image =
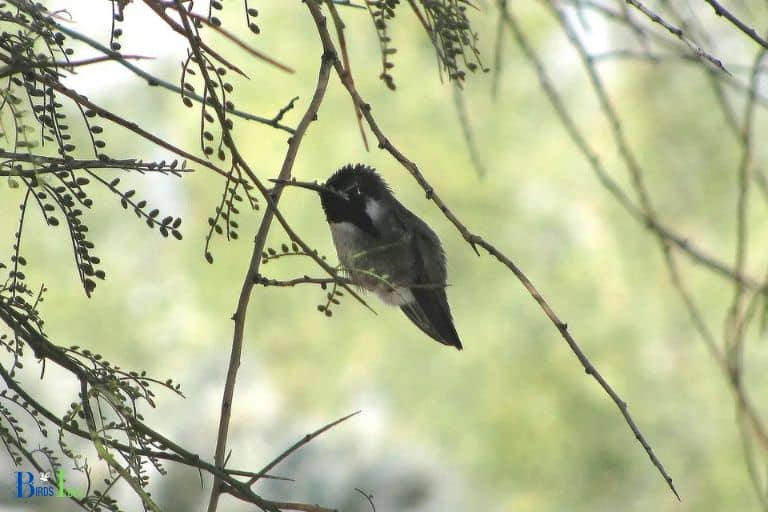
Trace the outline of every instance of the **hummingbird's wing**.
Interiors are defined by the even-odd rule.
[[[401,309],[411,321],[425,333],[440,343],[462,349],[462,345],[454,325],[445,290],[447,272],[445,256],[438,237],[425,223],[401,204],[397,204],[396,214],[403,225],[408,227],[412,237],[412,246],[414,265],[410,289],[415,300],[402,305]]]

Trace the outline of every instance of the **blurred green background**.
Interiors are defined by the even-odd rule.
[[[298,154],[293,174],[301,180],[322,180],[345,162],[363,162],[379,169],[405,205],[428,222],[441,237],[448,255],[451,305],[466,350],[458,352],[430,341],[399,312],[371,300],[376,316],[345,296],[330,319],[315,310],[326,296],[318,287],[256,288],[250,306],[230,439],[230,466],[256,470],[305,433],[358,408],[363,413],[331,431],[273,471],[298,481],[268,483],[259,488],[266,497],[323,504],[348,512],[369,510],[355,486],[373,494],[378,511],[746,511],[759,509],[745,467],[731,393],[673,291],[655,239],[611,198],[567,137],[530,68],[509,36],[504,37],[504,65],[497,99],[490,98],[491,74],[470,76],[465,85],[467,109],[487,172],[481,179],[471,164],[453,103],[451,86],[439,80],[433,49],[406,5],[392,24],[397,92],[389,92],[379,80],[378,42],[366,11],[342,8],[356,83],[391,141],[414,161],[457,215],[516,262],[551,303],[598,369],[625,399],[638,424],[675,481],[683,502],[675,500],[605,393],[591,380],[525,289],[491,257],[476,255],[404,171],[382,151],[363,149],[349,98],[335,78]],[[203,259],[204,234],[224,185],[218,177],[202,169],[184,178],[123,177],[164,214],[182,215],[184,240],[163,239],[121,208],[116,198],[96,191],[96,210],[87,218],[108,278],[89,300],[82,296],[63,229],[46,229],[36,218],[24,238],[29,283],[44,283],[50,290],[43,308],[49,334],[56,343],[89,346],[113,362],[179,381],[186,400],[161,392],[158,409],[145,411],[149,422],[194,452],[212,458],[235,306],[261,211],[241,214],[239,242],[214,241],[212,266]],[[733,260],[738,142],[728,131],[703,72],[687,63],[608,62],[600,65],[663,220],[722,260]],[[269,117],[295,95],[301,98],[285,121],[294,126],[312,94],[321,52],[311,19],[300,1],[258,5],[261,35],[248,41],[296,70],[291,76],[252,59],[229,43],[217,41],[251,76],[234,82],[237,107]],[[71,82],[97,103],[109,106],[176,144],[196,148],[200,115],[169,93],[146,87],[114,65],[103,64],[81,73]],[[581,67],[550,15],[534,1],[514,6],[578,121],[617,182],[629,183]],[[158,56],[138,64],[171,81],[177,81],[182,40],[161,33],[142,5],[127,7],[123,52]],[[241,150],[263,180],[277,175],[289,135],[237,119],[234,130]],[[335,264],[336,257],[317,198],[290,189],[283,195],[282,211],[299,233]],[[720,335],[733,285],[681,257],[682,271],[712,330]],[[201,488],[197,472],[170,466],[170,477],[153,476],[153,493],[168,510],[201,510],[211,481]],[[747,339],[747,383],[759,407],[768,411],[768,340],[756,334]],[[768,204],[755,190],[750,207],[750,274],[764,275]],[[68,4],[77,28],[103,41],[108,37],[109,2]],[[107,131],[111,156],[171,157],[112,126]],[[54,370],[40,384],[33,368],[27,381],[63,410],[77,391]],[[492,61],[496,14],[489,5],[472,14],[486,65]],[[9,251],[20,196],[2,183],[0,233]],[[309,260],[286,258],[264,266],[265,275],[276,278],[318,273]],[[3,510],[76,510],[64,500],[17,500],[4,497]],[[751,63],[752,55],[733,38],[723,42],[725,62]],[[592,19],[593,43],[622,46],[615,33]],[[275,226],[269,244],[278,248],[288,238]],[[221,511],[245,508],[224,496]],[[758,144],[756,161],[765,163],[765,148]],[[758,112],[758,129],[766,128],[764,112]],[[233,7],[230,26],[241,26]]]

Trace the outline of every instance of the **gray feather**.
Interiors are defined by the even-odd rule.
[[[462,349],[462,345],[454,326],[445,290],[447,276],[446,259],[439,239],[427,224],[395,200],[393,217],[397,218],[402,226],[408,226],[412,239],[411,245],[413,261],[411,286],[414,302],[402,305],[401,308],[408,318],[424,332],[434,339],[444,344],[454,346],[458,349]]]

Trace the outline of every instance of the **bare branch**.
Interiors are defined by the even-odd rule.
[[[241,356],[246,314],[255,277],[259,275],[261,257],[282,190],[282,185],[277,185],[271,195],[271,208],[265,213],[254,242],[254,246],[249,266],[244,279],[236,312],[233,316],[235,323],[231,353],[222,404],[215,458],[217,466],[223,466],[234,390]],[[324,53],[321,60],[321,65],[313,98],[290,141],[278,178],[284,180],[289,179],[298,149],[311,122],[316,119],[318,110],[325,93],[332,65],[335,55]],[[215,479],[208,506],[208,512],[213,512],[217,509],[220,492],[220,481]],[[194,39],[183,9],[178,7],[189,39]],[[200,52],[193,46],[193,51]],[[198,63],[203,61],[198,56]],[[231,149],[235,150],[232,144]]]
[[[335,6],[335,2],[331,0],[326,0],[330,12],[333,20],[342,56],[343,66],[351,82],[354,83],[354,79],[352,75],[351,65],[347,49],[346,39],[344,33],[345,25]],[[367,137],[362,122],[362,115],[357,104],[353,104],[354,110],[358,126],[364,146],[366,151],[369,151],[369,147]]]
[[[626,0],[626,2],[636,8],[655,23],[657,23],[686,44],[697,57],[709,63],[721,71],[730,74],[721,61],[708,53],[685,36],[683,30],[670,24],[657,14],[651,10],[638,0]]]
[[[356,411],[329,423],[322,427],[306,435],[270,462],[255,475],[248,480],[248,485],[252,485],[289,456],[316,438],[332,428],[360,413],[362,411]]]
[[[750,27],[738,17],[725,8],[716,0],[705,0],[713,9],[716,15],[724,17],[741,31],[748,36],[754,41],[764,48],[768,50],[768,41],[760,36],[756,31],[756,30]]]

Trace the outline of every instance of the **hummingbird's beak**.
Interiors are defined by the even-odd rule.
[[[325,187],[315,182],[304,182],[293,180],[269,179],[270,182],[286,186],[292,186],[312,190],[318,193],[329,193],[337,195],[346,200],[348,200],[348,196],[344,193],[331,188]]]
[[[290,186],[294,186],[311,190],[313,190],[319,193],[325,191],[326,189],[320,185],[316,183],[308,182],[301,182],[293,180],[271,179],[268,181],[278,184]]]

